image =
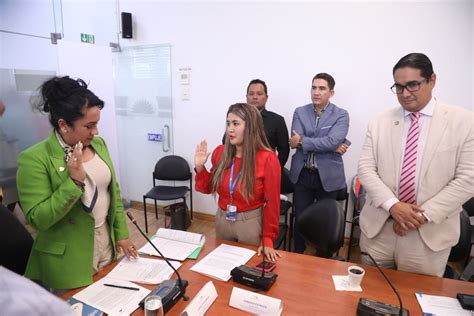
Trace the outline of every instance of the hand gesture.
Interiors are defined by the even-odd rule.
[[[279,256],[280,258],[281,256],[274,248],[270,247],[265,247],[265,254],[264,254],[267,261],[275,262]],[[261,246],[259,246],[257,252],[257,256],[259,256],[262,254],[263,250],[262,251],[263,247]]]
[[[71,157],[67,163],[67,165],[69,172],[71,178],[78,181],[83,182],[84,182],[86,177],[86,173],[83,166],[82,159],[82,154],[83,154],[82,150],[83,146],[82,142],[78,142],[74,147]]]
[[[133,243],[128,239],[123,239],[125,240],[119,240],[116,242],[116,246],[117,250],[122,251],[127,258],[130,259],[136,259],[139,257],[138,252]]]
[[[419,227],[425,223],[425,218],[422,213],[424,211],[416,205],[406,203],[402,202],[397,202],[389,210],[392,217],[396,222],[400,224],[400,226],[403,230],[407,230],[414,229]]]
[[[196,171],[199,172],[203,169],[206,162],[210,154],[211,153],[207,151],[207,142],[206,140],[202,140],[196,147],[195,155],[194,159],[195,167]]]
[[[345,154],[348,148],[348,147],[349,146],[344,143],[340,145],[339,146],[335,151],[337,153],[341,155]]]
[[[299,143],[301,139],[301,137],[294,129],[293,131],[293,135],[289,140],[289,144],[292,149],[293,149],[297,148]]]

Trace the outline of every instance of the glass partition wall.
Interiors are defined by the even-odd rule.
[[[117,0],[86,1],[60,0],[0,0],[0,99],[5,106],[5,111],[0,107],[0,189],[3,196],[3,204],[14,204],[18,199],[15,180],[18,152],[47,137],[52,130],[45,115],[32,111],[29,98],[37,93],[37,88],[43,81],[52,76],[69,74],[66,68],[59,69],[61,57],[56,41],[80,42],[84,34],[94,39],[86,45],[99,47],[120,46],[120,15]],[[152,187],[152,173],[156,162],[162,157],[173,153],[172,123],[173,115],[171,92],[171,49],[169,45],[147,45],[115,49],[111,56],[113,60],[113,72],[109,78],[114,81],[115,99],[108,102],[108,109],[113,107],[116,118],[117,130],[118,157],[122,192],[125,200],[142,201],[142,195]],[[81,59],[78,52],[77,63],[87,63],[91,61]],[[83,79],[88,82],[87,74]],[[94,91],[100,96],[101,91]]]

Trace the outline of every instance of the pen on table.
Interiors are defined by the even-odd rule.
[[[124,286],[117,285],[111,284],[102,284],[105,286],[124,289],[130,290],[139,291],[139,288]]]

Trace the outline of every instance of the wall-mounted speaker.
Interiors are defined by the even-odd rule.
[[[122,38],[126,38],[129,39],[133,38],[132,19],[132,14],[127,12],[121,12],[121,16],[122,34]]]

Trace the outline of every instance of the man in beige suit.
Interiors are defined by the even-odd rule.
[[[362,232],[360,242],[361,250],[370,254],[380,265],[401,270],[437,276],[442,276],[447,262],[451,247],[458,242],[460,231],[460,219],[461,205],[474,195],[474,113],[458,107],[444,104],[432,96],[432,91],[435,86],[436,78],[431,62],[425,54],[413,53],[402,58],[393,68],[394,84],[391,88],[396,95],[401,106],[381,114],[369,124],[367,135],[359,163],[358,176],[367,193],[367,199],[360,216],[360,225]],[[370,263],[367,256],[363,256],[364,263]]]

